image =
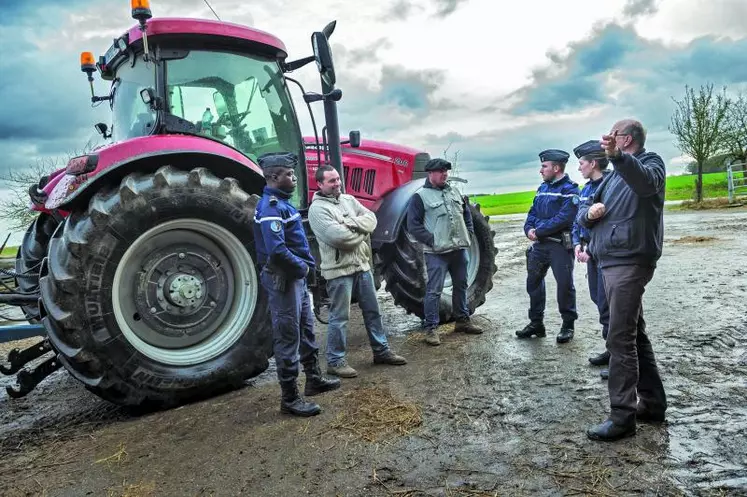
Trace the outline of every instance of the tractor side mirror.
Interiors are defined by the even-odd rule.
[[[356,130],[354,131],[350,131],[349,134],[349,140],[351,147],[356,148],[360,147],[361,143],[361,138],[360,131]]]
[[[323,32],[316,32],[312,34],[312,44],[315,60],[320,74],[325,83],[330,86],[334,86],[336,80],[331,50],[328,40]]]

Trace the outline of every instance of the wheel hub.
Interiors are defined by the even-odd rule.
[[[200,342],[215,332],[229,310],[233,295],[232,285],[228,284],[234,276],[222,249],[204,239],[196,243],[174,243],[175,240],[164,240],[164,247],[144,255],[137,277],[133,296],[136,312],[133,317],[132,330],[141,339],[147,343],[158,347],[174,349],[188,347]]]
[[[178,273],[169,278],[171,282],[168,286],[168,293],[165,294],[167,300],[176,306],[193,310],[198,307],[204,293],[204,283],[201,279],[190,274]],[[194,269],[189,272],[193,273]]]

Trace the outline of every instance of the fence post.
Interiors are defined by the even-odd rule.
[[[727,177],[728,197],[728,201],[730,204],[734,202],[734,191],[733,174],[731,160],[729,160],[727,166]]]

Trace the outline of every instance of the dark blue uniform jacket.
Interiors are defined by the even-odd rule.
[[[602,172],[603,176],[596,180],[590,180],[586,183],[581,191],[578,201],[579,207],[585,204],[590,204],[596,191],[606,175],[610,172],[606,170]],[[572,242],[574,246],[581,244],[588,245],[591,238],[589,230],[574,220],[572,232]]]
[[[571,230],[578,208],[573,198],[578,196],[579,192],[578,185],[566,174],[561,179],[550,182],[543,182],[538,189],[524,225],[525,234],[534,227],[536,236],[540,238],[551,236],[557,236],[563,231]]]
[[[269,262],[275,267],[284,271],[287,276],[298,279],[304,278],[315,264],[303,225],[301,215],[293,205],[289,203],[290,195],[283,191],[265,186],[262,197],[256,207],[254,229],[258,262],[263,265]]]

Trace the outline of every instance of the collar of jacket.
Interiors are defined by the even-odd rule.
[[[564,176],[558,179],[552,181],[546,182],[551,185],[556,185],[560,183],[570,179],[568,174],[566,173],[565,172]]]
[[[262,189],[264,193],[268,193],[272,195],[274,195],[285,200],[287,200],[291,198],[292,194],[279,189],[266,186]]]
[[[595,180],[590,180],[589,179],[588,184],[600,184],[604,179],[611,171],[607,169],[601,171],[602,175],[602,176]]]
[[[320,191],[317,191],[314,195],[314,199],[318,198],[332,203],[339,204],[340,202],[340,198],[343,194],[342,193],[337,197],[325,195]]]

